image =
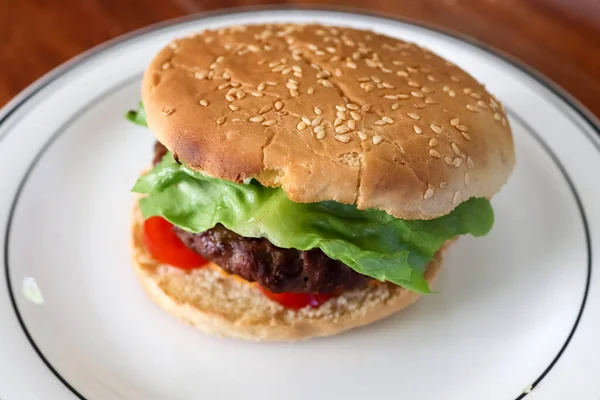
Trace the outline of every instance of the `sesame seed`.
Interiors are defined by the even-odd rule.
[[[460,119],[458,118],[454,118],[450,120],[450,125],[455,127],[460,124]]]
[[[408,77],[408,73],[406,71],[402,70],[398,70],[396,73],[396,75],[406,77]]]
[[[461,195],[460,191],[456,191],[453,197],[453,204],[456,205],[460,202],[461,196]]]
[[[333,126],[336,127],[342,124],[343,120],[343,119],[338,117],[334,122]]]
[[[254,122],[260,122],[264,121],[264,116],[260,115],[257,115],[250,118],[249,117],[249,121]]]
[[[430,93],[434,92],[434,90],[428,87],[425,87],[425,86],[421,88],[421,91],[425,93]]]
[[[389,89],[395,89],[395,87],[393,85],[386,82],[383,82],[382,85],[384,88]]]
[[[370,91],[374,90],[375,86],[372,84],[370,83],[366,85],[365,86],[364,90],[367,92],[371,92]]]
[[[297,90],[293,89],[290,90],[290,94],[292,97],[296,97],[300,94],[299,93]]]
[[[219,85],[218,88],[220,90],[224,89],[230,86],[230,83],[229,82],[225,82],[225,83]]]
[[[470,181],[469,177],[468,172],[465,172],[464,179],[465,186],[469,186]]]
[[[349,127],[344,125],[340,125],[335,128],[335,132],[339,134],[342,134],[347,133],[350,129]]]
[[[214,61],[217,63],[221,63],[223,61],[224,57],[225,56],[220,56]]]
[[[434,76],[430,75],[429,76],[428,74],[427,79],[432,82],[437,82],[436,78]]]
[[[450,90],[449,86],[445,85],[443,87],[443,91],[446,92],[450,91]]]
[[[381,143],[383,139],[381,136],[377,135],[376,135],[372,137],[372,141],[374,145],[377,145]]]
[[[389,124],[393,124],[394,122],[395,121],[391,118],[387,116],[384,116],[380,119]]]
[[[318,107],[315,106],[314,109],[314,113],[318,115],[320,115],[322,112],[322,110]]]
[[[383,97],[387,99],[391,99],[395,100],[399,98],[398,97],[397,95],[384,95]]]
[[[421,86],[418,82],[414,81],[409,81],[408,84],[409,86],[414,87],[419,87]]]
[[[322,126],[316,126],[317,127],[314,127],[313,131],[315,132],[313,133],[318,133],[324,131],[324,127]]]
[[[343,119],[341,120],[346,120],[347,118],[346,114],[343,112],[340,111],[336,112],[336,114],[337,117]]]
[[[286,67],[283,65],[279,65],[275,67],[270,71],[275,72],[280,72]]]
[[[201,80],[206,78],[207,76],[207,72],[205,71],[198,71],[197,73],[196,71],[194,75],[196,79],[200,79]]]
[[[308,94],[312,94],[314,93],[314,89],[313,87],[309,87],[307,91]]]
[[[222,76],[223,78],[228,80],[231,79],[231,76],[229,72],[228,71],[224,71]],[[239,83],[237,83],[237,86],[239,86]]]
[[[460,125],[455,126],[457,130],[461,131],[462,132],[467,132],[468,128],[464,125],[458,124]]]
[[[453,160],[453,165],[458,168],[462,164],[463,160],[462,158],[458,158],[458,157]]]
[[[302,121],[301,121],[297,124],[296,128],[299,130],[303,130],[308,126]]]
[[[224,117],[220,117],[216,120],[216,124],[218,125],[222,125],[225,121],[226,118]]]
[[[405,94],[398,94],[397,97],[399,99],[409,99],[410,97],[409,95]]]
[[[172,114],[176,111],[174,108],[163,108],[162,111],[165,116],[168,116]]]
[[[466,108],[470,111],[474,112],[478,112],[480,110],[477,107],[470,104],[467,104]]]
[[[356,69],[357,68],[357,64],[351,61],[347,61],[346,65],[350,68],[352,69]]]
[[[201,99],[199,102],[199,104],[205,107],[206,107],[210,104],[209,103],[206,99]]]
[[[234,104],[229,104],[229,109],[232,111],[237,111],[241,108],[240,107]]]
[[[412,90],[411,95],[418,98],[422,98],[424,97],[423,93],[417,91],[413,91]]]
[[[507,125],[507,121],[506,118],[503,117],[501,122],[504,127],[508,126]]]
[[[291,67],[287,67],[289,68],[286,68],[281,71],[282,75],[286,75],[292,72],[293,71]]]
[[[354,120],[349,120],[347,123],[348,127],[352,130],[355,130],[356,128],[356,121]]]
[[[437,158],[441,158],[441,154],[437,151],[434,149],[430,149],[429,152],[429,154],[433,157]]]
[[[242,119],[238,118],[232,118],[232,122],[237,123],[243,122],[242,121]]]
[[[465,132],[461,132],[462,136],[467,140],[470,141],[471,139],[470,135],[469,135]]]
[[[362,112],[366,113],[369,112],[372,106],[373,105],[366,104],[362,106],[361,107]]]
[[[276,124],[278,122],[275,120],[267,120],[262,123],[263,126],[272,126]]]
[[[430,97],[428,97],[425,99],[425,103],[428,104],[436,104],[435,100],[434,100]]]
[[[482,100],[479,100],[477,103],[477,105],[484,109],[487,109],[488,107],[486,103]]]
[[[343,143],[347,143],[352,139],[347,135],[337,135],[336,134],[335,139]]]
[[[333,86],[333,84],[327,80],[322,79],[320,83],[324,86],[330,88],[334,87]]]
[[[277,82],[271,81],[266,81],[265,83],[269,86],[277,86],[278,84]]]
[[[460,83],[460,79],[458,77],[454,76],[450,76],[450,79],[453,81],[458,83],[459,81]]]
[[[415,125],[413,125],[413,129],[416,134],[420,134],[422,133],[422,129],[419,127]]]
[[[322,119],[321,117],[316,117],[318,118],[313,119],[311,123],[311,127],[312,125],[313,127],[319,125],[321,123]]]
[[[236,92],[236,95],[237,99],[241,100],[242,99],[246,96],[246,93],[244,91],[240,90]]]
[[[265,95],[261,92],[252,92],[251,95],[255,97],[262,97]],[[232,101],[234,100],[229,100]],[[227,99],[227,96],[226,97]]]
[[[386,125],[386,122],[382,120],[378,120],[373,123],[378,126]]]
[[[298,89],[298,85],[292,82],[287,82],[286,84],[286,88],[296,90]]]
[[[430,129],[435,132],[435,133],[440,134],[443,132],[443,128],[441,126],[434,124],[430,124]]]
[[[350,115],[354,121],[360,121],[362,119],[361,115],[357,112],[356,111],[352,111],[351,110]]]
[[[360,77],[356,79],[360,82],[366,82],[370,80],[370,77]]]
[[[472,89],[468,87],[464,87],[466,88],[463,88],[463,92],[468,95],[471,93],[472,93]]]
[[[475,92],[473,92],[469,95],[473,98],[477,99],[481,99],[481,95]]]
[[[325,131],[321,131],[317,133],[316,134],[316,138],[320,140],[324,138],[325,136]]]
[[[467,165],[469,169],[475,168],[474,167],[474,163],[471,157],[469,155],[467,158]]]
[[[448,157],[446,157],[445,156],[444,161],[447,165],[453,165],[453,161],[452,158]]]
[[[172,65],[168,62],[164,63],[162,66],[162,70],[165,70],[170,68],[171,66]]]
[[[265,90],[266,86],[265,87],[265,83],[261,83],[257,86],[257,90],[260,91],[261,91]]]
[[[394,103],[391,105],[391,109],[393,110],[397,110],[399,108],[399,104],[398,103]]]
[[[502,117],[500,116],[502,115],[496,112],[494,115],[494,119],[497,121],[500,121]]]
[[[455,97],[456,95],[456,93],[452,90],[451,89],[448,93],[449,96],[451,97]]]
[[[364,141],[365,140],[368,138],[366,134],[362,131],[357,131],[357,135],[358,135],[360,139]]]
[[[269,104],[266,104],[268,105],[264,105],[259,111],[259,114],[263,114],[270,111],[272,108],[273,107]]]
[[[350,103],[348,103],[347,105],[346,103],[346,108],[350,110],[360,110],[360,107],[358,105]]]
[[[345,106],[339,105],[337,105],[335,106],[337,110],[343,112],[347,111],[347,108]]]
[[[447,186],[448,182],[440,182],[439,187],[441,188],[439,189],[443,189]]]
[[[452,142],[451,145],[452,149],[456,155],[461,155],[460,150],[456,144],[457,143]]]
[[[435,192],[434,193],[434,189],[430,187],[424,192],[423,199],[429,199],[433,197]]]
[[[334,75],[338,77],[342,76],[343,74],[342,70],[338,68],[337,67],[334,71]]]
[[[429,142],[429,146],[432,147],[436,146],[438,144],[438,140],[435,138],[431,138]]]
[[[315,50],[315,55],[320,56],[324,56],[326,53],[325,52],[321,50],[317,50],[316,52]]]
[[[304,116],[300,118],[302,119],[302,120],[306,125],[310,126],[311,124],[311,120],[308,118]]]

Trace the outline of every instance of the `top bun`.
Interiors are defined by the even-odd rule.
[[[376,208],[402,219],[428,219],[447,214],[461,202],[472,197],[492,197],[506,181],[515,163],[512,134],[501,104],[472,77],[457,66],[416,45],[371,32],[347,28],[312,25],[281,24],[240,26],[202,32],[194,36],[174,41],[156,55],[145,73],[142,89],[148,124],[158,139],[183,162],[192,168],[222,179],[240,181],[252,176],[266,186],[280,186],[294,202],[315,202],[328,200],[357,205],[358,209]]]

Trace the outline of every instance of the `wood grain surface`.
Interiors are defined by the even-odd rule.
[[[595,114],[600,117],[600,0],[374,0],[314,1],[310,3],[290,0],[275,2],[286,6],[335,7],[351,7],[362,10],[381,13],[422,22],[470,36],[515,57],[545,74],[572,94]],[[55,67],[83,51],[114,37],[154,23],[189,14],[229,7],[246,7],[274,2],[258,0],[0,0],[0,107],[33,81]]]

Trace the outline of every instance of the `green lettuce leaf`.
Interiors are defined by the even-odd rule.
[[[462,203],[448,215],[432,220],[401,220],[379,210],[358,210],[355,206],[329,201],[314,203],[296,203],[291,201],[282,189],[265,187],[253,180],[247,183],[236,183],[210,177],[177,163],[170,152],[163,158],[162,162],[138,180],[132,191],[148,195],[139,200],[144,217],[161,216],[183,229],[193,232],[201,232],[220,224],[245,237],[264,237],[278,247],[305,250],[319,248],[332,259],[339,260],[358,272],[381,281],[389,281],[413,291],[429,293],[429,287],[423,275],[426,266],[444,242],[460,234],[485,235],[492,228],[494,217],[490,203],[487,199],[474,198]]]
[[[146,114],[146,112],[143,103],[140,101],[138,105],[138,109],[136,110],[130,110],[125,114],[125,118],[134,123],[138,125],[144,126],[147,127]]]

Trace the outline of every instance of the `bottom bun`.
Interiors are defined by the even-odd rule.
[[[405,308],[419,298],[419,294],[392,284],[375,282],[365,288],[346,292],[329,300],[317,308],[308,307],[298,310],[287,309],[266,297],[256,285],[233,275],[229,275],[213,263],[198,269],[187,271],[159,263],[147,250],[143,241],[143,218],[136,203],[133,211],[132,226],[132,261],[135,272],[146,292],[158,305],[184,322],[210,334],[249,340],[292,341],[332,335],[382,319]],[[425,276],[430,284],[438,273],[444,245],[426,268]]]

